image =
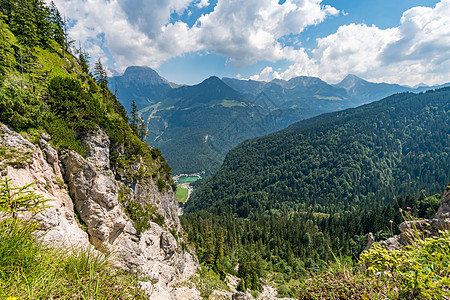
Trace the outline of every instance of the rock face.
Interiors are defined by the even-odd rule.
[[[46,240],[73,246],[104,245],[115,250],[117,267],[140,272],[149,280],[141,285],[152,295],[150,299],[201,299],[198,291],[184,287],[174,288],[176,283],[187,279],[196,272],[198,265],[196,258],[179,247],[175,234],[181,239],[181,229],[177,214],[177,204],[174,194],[169,192],[161,193],[153,181],[126,183],[117,179],[114,172],[111,168],[109,156],[110,144],[108,137],[100,128],[85,137],[81,142],[87,150],[86,159],[74,151],[63,151],[59,153],[47,142],[52,138],[47,135],[42,135],[38,147],[1,123],[0,147],[7,152],[15,154],[0,158],[0,173],[2,179],[6,177],[12,179],[15,185],[24,185],[36,181],[33,189],[46,198],[51,200],[49,209],[36,217],[43,229],[47,230]],[[158,214],[164,217],[164,224],[150,223],[150,229],[138,234],[132,222],[125,212],[125,208],[119,195],[125,189],[127,193],[127,198],[142,204],[153,204]],[[77,221],[76,212],[81,221]],[[81,223],[86,227],[83,231]]]
[[[379,243],[383,247],[390,250],[398,250],[407,245],[410,245],[416,234],[419,233],[424,238],[439,236],[439,231],[450,230],[450,185],[449,183],[446,189],[439,209],[434,219],[402,222],[399,227],[402,233]]]

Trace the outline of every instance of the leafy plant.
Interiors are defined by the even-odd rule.
[[[394,283],[401,290],[400,296],[408,298],[427,299],[442,299],[450,294],[450,231],[445,231],[440,233],[440,237],[423,239],[418,236],[415,237],[414,246],[407,246],[405,250],[386,250],[376,243],[368,252],[361,254],[361,263],[368,265],[367,271],[373,275],[390,277]]]
[[[157,207],[151,204],[143,205],[131,199],[126,205],[125,210],[127,214],[133,222],[133,224],[136,230],[138,235],[143,232],[147,230],[151,227],[151,220],[161,226],[164,224],[164,217],[160,215],[157,211]]]
[[[18,217],[19,213],[28,212],[34,214],[44,211],[47,207],[45,204],[48,200],[37,194],[33,191],[29,189],[34,183],[28,184],[24,186],[20,187],[15,186],[11,186],[12,180],[8,178],[4,178],[6,179],[0,180],[0,211],[11,217],[15,219]]]

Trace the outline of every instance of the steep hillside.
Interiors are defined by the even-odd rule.
[[[178,217],[178,207],[170,168],[159,151],[139,139],[137,128],[130,123],[124,108],[107,88],[106,74],[100,62],[95,65],[95,79],[90,76],[88,62],[82,49],[72,50],[62,29],[63,22],[55,6],[48,7],[40,0],[1,1],[0,26],[0,56],[0,179],[2,191],[0,205],[2,234],[13,224],[4,218],[5,206],[10,205],[11,199],[4,197],[17,197],[20,193],[9,193],[10,188],[27,186],[38,195],[49,200],[47,208],[37,214],[13,212],[12,217],[32,218],[40,224],[31,228],[44,230],[36,235],[59,246],[79,248],[96,248],[92,255],[103,256],[96,250],[116,254],[111,262],[140,283],[132,286],[136,294],[152,295],[156,299],[174,299],[175,290],[189,298],[199,298],[197,290],[172,285],[189,277],[198,269],[195,259],[182,245],[185,241]],[[14,270],[0,273],[0,297],[16,296],[20,298],[100,298],[85,291],[99,293],[91,287],[93,278],[88,282],[79,278],[80,290],[66,296],[62,281],[53,289],[43,290],[24,273],[28,267],[16,268],[12,259],[4,270]],[[130,284],[112,280],[111,289],[128,289]],[[23,251],[25,261],[35,261],[34,254]],[[79,276],[101,276],[91,270],[91,275],[73,274]],[[3,235],[1,249],[6,249],[6,240]],[[25,208],[34,210],[31,200]],[[69,250],[56,250],[61,256]],[[48,274],[51,278],[58,276],[56,272]],[[111,291],[110,292],[120,298],[120,292]],[[23,205],[18,202],[14,209]],[[11,273],[15,280],[8,279]],[[13,252],[22,252],[22,248]],[[78,58],[71,51],[78,53]]]
[[[266,122],[271,115],[271,111],[257,104],[253,103],[241,94],[228,86],[217,77],[211,77],[197,85],[179,87],[168,92],[163,100],[151,106],[140,110],[140,114],[148,124],[149,134],[148,141],[160,149],[176,173],[195,173],[203,171],[210,174],[219,167],[228,150],[244,140],[265,134],[273,131],[273,125]]]
[[[393,84],[377,83],[368,82],[353,75],[349,75],[340,84],[330,85],[318,78],[302,76],[296,77],[287,81],[278,79],[268,82],[227,78],[220,79],[212,77],[197,85],[180,87],[168,82],[151,69],[146,67],[129,67],[124,74],[110,79],[109,87],[113,92],[117,90],[119,101],[129,109],[132,99],[136,102],[140,114],[144,119],[149,131],[147,141],[160,149],[176,173],[190,173],[205,172],[210,175],[215,172],[223,161],[226,153],[240,142],[282,129],[295,122],[324,113],[345,109],[374,101],[398,92],[409,91],[417,92],[424,91],[424,87],[416,89]]]
[[[374,103],[340,112],[323,115],[294,124],[284,130],[259,138],[244,142],[229,152],[223,165],[215,175],[195,192],[187,205],[186,211],[206,209],[220,214],[230,212],[244,216],[277,210],[321,212],[328,213],[351,210],[360,207],[374,207],[392,202],[392,191],[397,195],[408,195],[423,190],[427,193],[439,191],[450,178],[449,156],[450,138],[450,89],[443,89],[418,95],[409,93],[398,94]]]

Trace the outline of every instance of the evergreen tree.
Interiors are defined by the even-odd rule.
[[[50,2],[49,13],[49,20],[51,25],[52,37],[57,43],[64,47],[65,46],[66,36],[64,29],[65,24],[54,2],[52,1]]]
[[[139,136],[142,141],[144,141],[148,135],[148,130],[143,118],[141,116],[139,119],[138,130]]]
[[[95,62],[94,69],[94,77],[97,83],[101,88],[105,90],[109,87],[107,87],[108,82],[107,79],[107,75],[106,71],[103,66],[100,57],[96,63]]]
[[[130,116],[131,114],[130,124],[132,131],[138,134],[139,132],[139,127],[140,119],[138,115],[138,111],[137,106],[134,100],[133,99],[131,105],[131,109]]]

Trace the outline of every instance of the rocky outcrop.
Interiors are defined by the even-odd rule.
[[[197,290],[176,285],[181,281],[186,280],[197,271],[198,265],[196,258],[179,247],[177,239],[182,239],[182,234],[177,215],[177,204],[174,193],[170,192],[161,193],[153,180],[131,181],[124,182],[117,178],[111,168],[109,155],[110,143],[108,136],[100,128],[84,137],[82,144],[87,150],[86,158],[73,151],[63,151],[59,153],[49,144],[50,136],[42,134],[38,146],[1,124],[0,145],[4,151],[15,154],[0,158],[0,170],[2,178],[7,177],[13,180],[14,185],[23,185],[36,182],[33,189],[44,197],[51,200],[49,209],[35,217],[42,229],[46,230],[45,240],[68,246],[78,246],[101,245],[111,249],[115,252],[117,266],[127,270],[140,272],[148,281],[142,283],[142,287],[151,295],[151,299],[201,299]],[[123,200],[118,195],[126,189],[126,200],[133,200],[140,204],[153,204],[158,214],[165,217],[163,223],[151,222],[148,230],[138,233],[132,220],[126,215]]]
[[[1,124],[0,141],[0,147],[6,152],[12,152],[14,156],[11,161],[7,156],[2,157],[0,165],[2,179],[6,177],[12,179],[14,185],[21,186],[35,182],[33,189],[45,198],[51,200],[46,204],[50,207],[44,212],[39,214],[35,217],[40,223],[41,228],[48,231],[44,238],[45,240],[69,246],[72,245],[84,246],[89,245],[88,234],[80,228],[79,224],[75,218],[73,202],[66,190],[59,164],[58,152],[49,145],[45,139],[41,139],[40,143],[40,147],[37,147],[17,133],[11,130],[6,126]]]
[[[417,235],[421,236],[423,238],[427,238],[439,236],[439,231],[450,230],[450,183],[444,192],[444,195],[439,209],[434,219],[429,219],[413,221],[406,221],[401,223],[399,227],[402,233],[379,243],[383,247],[390,250],[399,250],[407,245],[411,245]]]

